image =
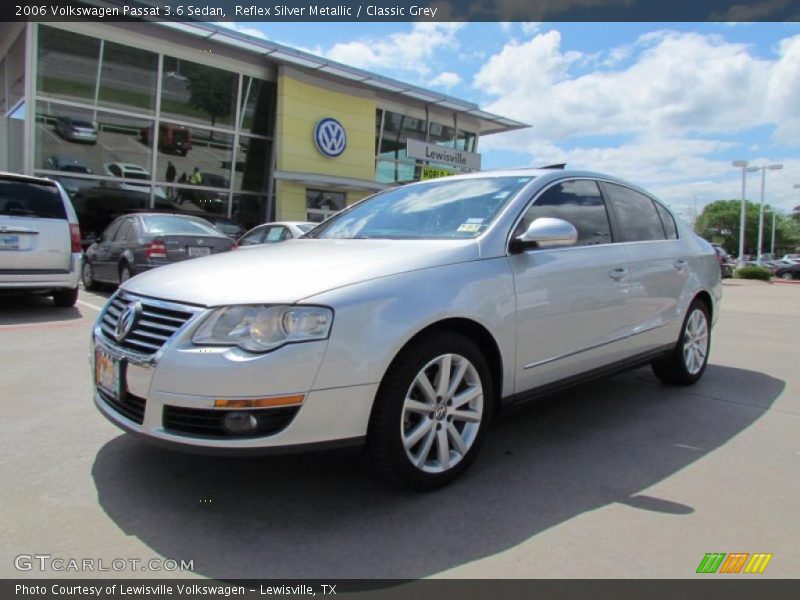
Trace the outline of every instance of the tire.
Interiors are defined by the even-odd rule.
[[[447,484],[464,472],[476,457],[491,421],[494,389],[491,374],[485,357],[474,343],[460,334],[441,331],[421,338],[406,348],[397,356],[380,384],[371,416],[368,434],[368,447],[376,466],[389,479],[403,486],[418,490],[431,490]],[[447,384],[439,388],[438,373],[448,371]]]
[[[71,289],[66,289],[53,293],[53,299],[56,306],[68,308],[74,306],[77,300],[79,291],[78,287]]]
[[[792,272],[788,271],[783,273],[779,277],[784,280],[790,281],[794,279],[794,276]]]
[[[119,284],[121,285],[133,276],[133,273],[128,265],[122,265],[120,269],[119,276]]]
[[[88,291],[90,291],[98,289],[98,282],[94,279],[93,270],[92,264],[85,261],[83,262],[81,277],[84,288]]]
[[[682,325],[681,334],[672,352],[664,358],[654,361],[651,366],[653,371],[657,377],[666,383],[680,385],[691,385],[697,382],[702,376],[706,368],[710,349],[710,340],[711,326],[708,307],[704,302],[695,299],[690,306]]]

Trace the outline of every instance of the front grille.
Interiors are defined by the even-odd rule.
[[[103,334],[112,344],[140,354],[151,355],[156,353],[172,335],[186,323],[199,309],[178,304],[153,300],[124,293],[118,292],[107,304],[100,318],[100,327]],[[123,311],[134,301],[139,301],[142,305],[142,310],[132,329],[122,341],[117,341],[114,332],[118,320]]]
[[[246,411],[256,416],[258,425],[253,432],[245,435],[228,433],[222,426],[222,418],[233,411],[222,409],[198,409],[165,405],[163,415],[163,427],[169,432],[199,437],[216,438],[249,437],[271,435],[283,430],[292,420],[299,410],[299,406],[263,409]]]
[[[114,398],[99,388],[97,388],[98,393],[105,403],[119,413],[135,423],[143,424],[146,400],[129,392],[124,393],[122,398]]]

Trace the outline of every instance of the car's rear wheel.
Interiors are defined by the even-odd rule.
[[[98,284],[94,277],[93,266],[89,262],[84,262],[82,268],[82,281],[85,289],[90,291],[98,289]]]
[[[789,281],[794,279],[793,273],[791,272],[785,272],[780,275],[781,279],[785,280],[789,280]]]
[[[420,490],[433,489],[447,484],[466,470],[477,454],[491,419],[493,390],[489,367],[482,353],[472,341],[456,333],[440,332],[433,336],[426,336],[405,349],[396,359],[381,383],[376,399],[369,430],[369,446],[376,465],[389,478],[402,485]]]
[[[701,378],[706,368],[710,349],[710,325],[709,310],[706,304],[699,300],[694,300],[690,306],[683,324],[680,337],[673,350],[667,357],[652,362],[652,369],[658,378],[667,383],[682,385],[692,385]]]
[[[70,307],[74,306],[77,300],[79,291],[77,287],[72,289],[65,289],[54,293],[53,298],[54,304],[59,307]]]

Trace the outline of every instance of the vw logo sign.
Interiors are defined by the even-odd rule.
[[[142,310],[141,302],[135,301],[123,310],[114,328],[114,336],[119,343],[126,337],[133,327],[138,317]]]
[[[314,140],[317,148],[320,153],[330,158],[335,158],[341,155],[346,148],[347,138],[345,130],[339,121],[333,118],[328,117],[320,120],[315,127],[314,136]]]

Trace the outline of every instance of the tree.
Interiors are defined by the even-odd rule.
[[[190,93],[189,104],[196,109],[206,112],[211,120],[211,127],[215,126],[217,119],[229,117],[234,104],[233,79],[233,74],[216,69],[208,68],[199,68],[184,71],[189,81]]]
[[[712,242],[720,244],[726,251],[734,256],[738,256],[741,200],[718,200],[707,205],[695,223],[695,231],[702,237]],[[800,243],[800,225],[792,218],[779,214],[776,220],[776,253],[793,252]],[[748,201],[746,206],[745,239],[744,253],[757,256],[759,204]],[[769,212],[764,218],[763,251],[770,252],[772,216]],[[768,204],[764,211],[773,210]]]

